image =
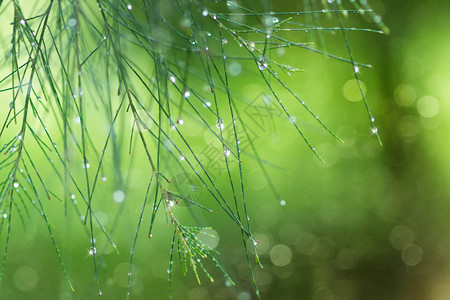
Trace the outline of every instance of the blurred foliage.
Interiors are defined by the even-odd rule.
[[[448,215],[450,211],[448,183],[450,178],[449,141],[445,134],[449,132],[450,78],[448,55],[450,50],[448,4],[436,1],[377,1],[368,2],[390,28],[390,34],[385,36],[370,32],[346,32],[356,60],[373,65],[373,69],[362,68],[358,71],[384,146],[379,145],[362,102],[352,65],[302,49],[280,48],[270,54],[276,61],[304,71],[279,75],[344,142],[340,143],[330,135],[293,100],[286,100],[291,113],[325,163],[321,162],[305,144],[279,106],[267,98],[270,91],[255,69],[255,60],[233,60],[231,56],[240,50],[228,35],[228,74],[233,95],[241,100],[239,108],[255,148],[259,150],[260,160],[254,158],[250,143],[241,140],[248,212],[262,267],[255,265],[251,241],[247,240],[255,278],[263,299],[366,299],[422,299],[441,300],[450,298],[449,276],[450,246]],[[45,223],[37,211],[31,211],[24,227],[18,215],[12,221],[7,262],[0,293],[0,299],[88,299],[97,297],[88,228],[73,209],[64,210],[64,202],[52,196],[51,200],[44,199],[46,212],[76,292],[71,292],[62,271]],[[104,235],[95,235],[99,281],[105,299],[125,299],[127,290],[130,255],[149,177],[149,167],[142,149],[133,156],[128,155],[129,131],[118,142],[121,160],[104,166],[105,181],[98,180],[96,216],[112,235],[120,254],[116,254]],[[191,269],[185,278],[179,264],[173,264],[172,289],[174,299],[256,299],[239,229],[222,213],[197,177],[176,170],[173,163],[168,163],[172,192],[185,195],[213,209],[215,213],[192,213],[195,206],[180,199],[175,211],[189,226],[211,226],[198,235],[202,242],[220,252],[219,259],[235,286],[209,261],[204,264],[216,280],[211,283],[200,271],[201,287]],[[167,225],[167,214],[157,214],[152,239],[146,237],[152,209],[148,208],[132,265],[131,299],[165,299],[168,295],[168,272],[173,228]],[[227,191],[225,198],[232,198],[223,158],[209,158],[208,154],[223,146],[213,135],[204,133],[205,127],[190,123],[193,115],[184,117],[183,131],[196,153],[203,156],[219,190]],[[347,58],[348,54],[339,29],[318,35],[309,33],[283,33],[286,38],[314,41],[339,56]],[[98,111],[88,112],[93,143],[101,148],[108,130],[97,119]],[[49,166],[40,172],[48,187],[69,197]],[[298,1],[272,2],[272,11],[302,11],[305,3]],[[377,28],[371,17],[351,16],[342,20],[358,27]],[[82,159],[77,155],[73,174],[83,179]],[[2,92],[2,120],[10,101],[10,95]],[[47,160],[37,149],[31,149],[36,165]],[[123,117],[118,131],[131,127],[132,121]],[[335,18],[323,18],[324,25],[337,26]],[[202,91],[205,82],[192,78],[193,85]],[[137,1],[131,4],[138,15],[142,12]],[[140,69],[151,69],[150,63],[141,62]],[[9,50],[9,40],[5,39],[1,48]],[[79,194],[73,190],[74,200],[82,201]],[[214,44],[220,53],[224,41]],[[261,171],[260,162],[266,167],[268,177]],[[93,229],[97,234],[102,230],[93,222]],[[288,92],[279,92],[280,98],[288,98]],[[255,33],[248,33],[248,40],[256,39]],[[227,140],[234,132],[223,131]],[[217,125],[213,115],[207,123]],[[226,99],[226,91],[220,91],[221,99]],[[143,53],[133,49],[137,59]],[[249,20],[256,28],[259,20]],[[237,173],[237,162],[230,168]],[[8,24],[3,15],[1,24]],[[187,61],[184,56],[175,60]]]

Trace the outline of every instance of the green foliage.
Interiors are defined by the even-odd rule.
[[[123,206],[140,200],[128,197],[131,181],[144,179],[146,186],[138,189],[143,200],[131,250],[128,278],[128,297],[132,287],[132,267],[138,239],[145,218],[149,219],[147,236],[152,237],[155,222],[161,214],[173,230],[168,267],[169,287],[172,283],[173,262],[178,260],[183,274],[187,274],[189,266],[200,284],[200,272],[213,282],[206,260],[220,269],[229,282],[233,282],[218,259],[218,253],[202,240],[204,215],[214,213],[219,218],[226,218],[240,231],[249,271],[258,298],[259,293],[251,268],[259,263],[258,255],[252,258],[257,242],[250,227],[243,163],[254,160],[268,180],[274,197],[280,201],[280,194],[268,175],[268,166],[253,143],[255,134],[242,113],[252,104],[242,93],[236,79],[245,81],[257,76],[264,87],[262,96],[265,104],[275,106],[319,160],[323,161],[301,124],[291,111],[293,106],[304,108],[308,116],[335,139],[342,141],[313,111],[287,82],[291,74],[302,71],[297,67],[285,64],[275,55],[293,49],[315,53],[347,64],[353,71],[364,101],[373,134],[379,139],[377,130],[359,79],[359,70],[371,66],[355,60],[347,34],[358,31],[381,33],[388,31],[365,1],[304,1],[302,11],[281,10],[276,3],[248,1],[105,1],[52,1],[18,2],[0,2],[1,16],[3,27],[1,36],[3,63],[1,84],[3,121],[0,136],[4,157],[0,163],[1,181],[0,189],[1,235],[4,252],[0,277],[5,269],[14,218],[19,218],[26,228],[34,210],[42,217],[70,288],[72,283],[54,233],[59,227],[52,224],[47,207],[56,205],[61,213],[76,215],[84,224],[93,264],[94,281],[98,294],[102,294],[99,281],[99,264],[103,254],[96,241],[101,234],[118,253],[113,228],[106,229],[96,211],[111,205],[105,199],[105,180],[112,181],[113,200]],[[339,33],[346,47],[346,54],[337,54],[325,46],[328,33]],[[359,15],[369,15],[380,29],[344,25],[349,22],[359,23]],[[184,214],[177,211],[178,206],[188,207],[190,214]],[[211,145],[192,134],[199,131]],[[142,167],[144,171],[134,175],[135,166]],[[219,165],[224,171],[219,176],[215,169]],[[197,195],[200,189],[209,196]]]

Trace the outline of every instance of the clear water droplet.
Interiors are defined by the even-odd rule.
[[[128,4],[127,7],[128,10],[132,10],[132,5],[130,4]]]
[[[82,166],[85,170],[86,169],[90,168],[90,165],[88,160],[86,159],[82,162]]]
[[[89,250],[89,255],[93,255],[97,253],[97,251],[96,247],[91,247]]]
[[[224,123],[222,119],[219,119],[216,123],[216,128],[220,130],[223,130],[225,127]]]
[[[19,183],[18,182],[14,182],[13,187],[17,189],[19,187]]]
[[[285,206],[286,205],[286,201],[284,200],[280,200],[280,204],[281,206]]]
[[[248,47],[250,51],[254,51],[256,46],[254,42],[252,41],[248,43]]]
[[[73,27],[77,24],[77,20],[74,18],[70,18],[67,23],[68,28],[69,27]]]
[[[258,61],[258,64],[257,62],[259,70],[265,70],[268,66],[268,62],[264,59],[266,58],[261,57]]]

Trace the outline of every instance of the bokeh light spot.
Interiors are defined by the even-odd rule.
[[[27,266],[22,266],[18,268],[17,269],[14,275],[14,283],[17,289],[21,291],[29,291],[35,289],[37,285],[39,280],[39,276],[37,272],[31,267]]]
[[[351,102],[357,102],[361,100],[362,100],[362,95],[360,89],[360,88],[356,79],[351,79],[347,81],[346,81],[343,87],[343,93],[346,99]],[[365,95],[366,91],[366,87],[364,83],[365,82],[360,81],[361,87]]]
[[[282,244],[278,244],[273,247],[270,252],[270,258],[273,264],[277,266],[285,266],[289,264],[291,262],[292,258],[292,253],[291,249],[287,246]]]
[[[419,99],[419,100],[417,104],[417,109],[419,113],[422,117],[429,118],[433,117],[439,113],[439,101],[435,98],[431,96],[424,96]]]

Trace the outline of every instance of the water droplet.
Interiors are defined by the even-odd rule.
[[[185,156],[184,155],[180,155],[180,160],[184,161],[185,160]]]
[[[76,25],[77,21],[75,18],[70,18],[67,23],[67,26],[70,27],[74,27]]]
[[[21,25],[25,25],[25,20],[23,19],[21,19],[20,22]]]
[[[183,95],[184,98],[189,98],[191,95],[192,94],[188,91],[185,91]]]
[[[93,255],[96,254],[97,250],[96,247],[91,247],[89,250],[89,255]]]
[[[354,71],[355,73],[359,73],[359,67],[358,66],[354,66]]]
[[[231,153],[231,151],[227,148],[225,146],[224,152],[225,156],[227,156],[228,157]]]
[[[85,170],[86,169],[90,168],[90,165],[88,160],[86,159],[85,159],[82,164],[82,166]]]
[[[258,60],[258,64],[257,62],[259,70],[265,70],[268,66],[268,64],[266,60],[262,57]]]
[[[184,124],[184,120],[181,118],[180,117],[177,121],[177,122],[179,125],[183,125]]]
[[[229,41],[225,38],[222,38],[221,41],[222,44],[227,44],[228,42]]]
[[[223,130],[225,127],[224,123],[222,119],[219,119],[216,123],[216,128],[220,130]]]
[[[19,183],[18,182],[14,182],[13,187],[17,189],[19,187]]]
[[[275,24],[279,22],[279,18],[275,17],[273,17],[273,23]]]
[[[228,278],[225,282],[225,286],[228,287],[232,287],[233,286],[233,282],[229,279]],[[238,299],[241,299],[239,296]]]
[[[204,9],[202,12],[202,16],[204,16],[204,17],[208,16],[209,13],[207,9]]]
[[[286,201],[284,200],[280,200],[280,204],[281,206],[285,206],[286,205]]]
[[[2,215],[3,219],[5,219],[9,216],[5,213]]]
[[[72,193],[70,196],[70,197],[73,201],[75,199],[75,195]]]
[[[103,175],[101,178],[102,181],[107,181],[107,177]]]
[[[248,45],[248,47],[250,51],[254,51],[256,46],[254,42],[249,42]]]
[[[128,4],[127,7],[128,10],[132,10],[132,5],[130,4]]]
[[[169,207],[173,207],[175,204],[175,202],[173,201],[169,201],[168,203]]]
[[[204,102],[204,107],[210,107],[211,106],[211,102],[207,101]]]
[[[373,127],[371,130],[371,131],[373,134],[377,134],[378,130],[376,127]]]

